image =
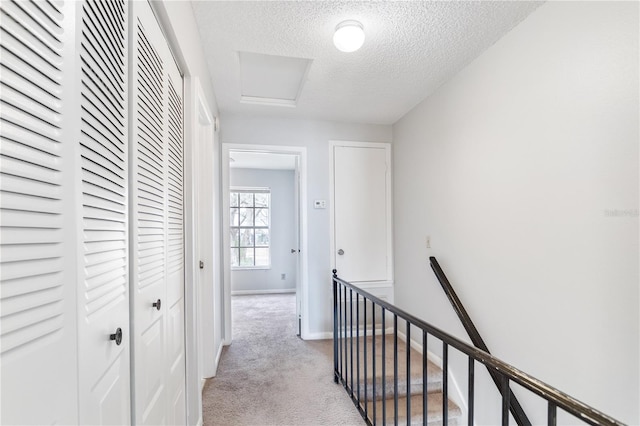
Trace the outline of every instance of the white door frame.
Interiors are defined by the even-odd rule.
[[[194,164],[195,170],[194,191],[197,195],[194,199],[195,215],[195,263],[204,260],[204,266],[202,270],[198,269],[194,277],[197,315],[197,323],[198,369],[202,387],[205,379],[215,376],[217,364],[215,344],[217,340],[215,319],[218,314],[219,305],[216,299],[217,282],[216,276],[219,272],[216,262],[217,249],[218,223],[215,216],[215,210],[218,203],[216,188],[216,144],[214,123],[215,119],[212,114],[201,86],[199,80],[196,80],[196,88],[198,127],[194,142]],[[208,161],[212,170],[201,170],[203,160]],[[210,205],[211,211],[202,211],[205,205]],[[204,181],[210,178],[210,182]]]
[[[229,230],[230,222],[229,204],[230,184],[229,164],[231,151],[244,151],[277,154],[285,154],[296,155],[300,160],[300,188],[299,201],[300,220],[299,224],[300,238],[300,254],[298,258],[300,273],[298,277],[300,292],[297,296],[301,301],[300,312],[302,319],[301,338],[306,340],[309,335],[309,321],[308,314],[309,310],[307,269],[308,265],[307,216],[307,147],[290,146],[238,144],[224,143],[222,147],[221,163],[222,167],[222,209],[223,249],[221,255],[223,266],[224,317],[224,345],[232,344],[231,282],[230,253],[226,248],[230,246]]]
[[[195,234],[196,230],[196,206],[197,154],[196,147],[198,134],[199,108],[200,97],[204,98],[198,77],[186,74],[184,80],[185,106],[184,163],[184,207],[185,257],[185,337],[187,424],[202,424],[201,375],[199,370],[198,331],[198,318],[196,289],[198,273],[196,262],[197,251]]]

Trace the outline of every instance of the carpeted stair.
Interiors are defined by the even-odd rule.
[[[365,410],[370,421],[375,424],[383,424],[383,405],[385,406],[386,424],[394,424],[395,417],[394,384],[394,343],[392,335],[386,335],[385,340],[385,388],[383,392],[382,379],[382,336],[375,336],[375,375],[373,371],[373,362],[372,337],[366,338],[367,361],[367,372],[365,381],[364,354],[364,338],[353,339],[353,391],[360,401],[360,407]],[[411,401],[411,424],[423,424],[423,356],[412,348],[410,354],[410,378],[409,385]],[[441,425],[443,420],[442,411],[442,370],[431,361],[427,361],[427,420],[429,425]],[[406,343],[398,339],[398,424],[407,424],[407,362]],[[462,415],[461,410],[453,401],[448,400],[448,425],[457,425]],[[343,341],[345,355],[343,369],[351,370],[351,342],[348,338]],[[348,386],[351,387],[351,377],[347,376]],[[375,399],[374,394],[374,375],[375,377]],[[359,351],[359,364],[357,355]]]

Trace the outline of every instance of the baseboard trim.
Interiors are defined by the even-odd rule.
[[[232,291],[231,294],[233,296],[252,295],[275,294],[284,294],[295,293],[297,289],[278,289],[256,290],[240,290]]]
[[[322,340],[329,339],[333,338],[333,333],[331,332],[317,332],[315,333],[308,333],[303,336],[303,340]]]

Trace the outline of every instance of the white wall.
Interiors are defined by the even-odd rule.
[[[332,329],[331,275],[329,253],[329,209],[313,209],[313,200],[318,199],[329,200],[329,140],[343,140],[381,142],[391,142],[392,126],[342,123],[325,121],[283,119],[267,117],[223,114],[221,118],[221,143],[274,145],[285,146],[301,146],[307,148],[307,170],[308,174],[307,191],[308,233],[308,281],[310,305],[308,315],[310,337],[325,337]]]
[[[271,265],[269,269],[231,269],[231,292],[245,293],[283,290],[296,291],[296,265],[297,255],[290,252],[291,248],[296,248],[295,209],[294,185],[295,171],[291,170],[271,170],[232,168],[230,172],[230,186],[235,187],[267,187],[271,189],[270,232],[270,247]],[[283,280],[281,274],[286,274]]]
[[[639,346],[638,155],[639,125],[638,68],[638,2],[547,2],[454,78],[394,125],[394,160],[396,304],[459,336],[465,335],[428,265],[428,255],[436,255],[493,353],[520,368],[629,424],[639,424]],[[431,235],[431,250],[425,248],[425,236]],[[478,405],[480,411],[492,411]]]
[[[184,74],[185,84],[185,127],[184,131],[185,145],[185,253],[186,257],[185,280],[186,325],[187,339],[186,343],[187,367],[187,400],[188,424],[202,423],[202,415],[200,384],[201,376],[198,370],[198,362],[196,350],[196,322],[194,278],[196,274],[195,246],[193,236],[195,232],[193,203],[195,198],[193,192],[196,168],[193,159],[194,143],[197,137],[197,123],[198,117],[197,110],[196,80],[199,82],[209,107],[214,115],[218,115],[217,105],[195,19],[190,2],[170,1],[151,1],[152,6],[161,24],[175,56],[176,61]],[[219,144],[217,135],[213,138],[214,146],[208,155],[212,156],[209,162],[215,166],[213,174],[219,182],[220,171],[218,158]],[[211,266],[218,276],[214,281],[220,285],[221,281],[220,259],[216,258]],[[221,296],[215,308],[219,314],[218,319],[223,321]],[[222,344],[221,331],[213,345],[218,349]],[[219,241],[212,240],[210,244],[219,246]],[[220,204],[215,199],[215,207]],[[221,289],[213,290],[219,294]]]

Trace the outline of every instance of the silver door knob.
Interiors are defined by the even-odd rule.
[[[290,249],[291,253],[295,253],[298,251],[295,249]]]
[[[340,256],[344,255],[344,251],[343,249],[339,249],[337,253],[339,254],[337,255],[342,255]]]

